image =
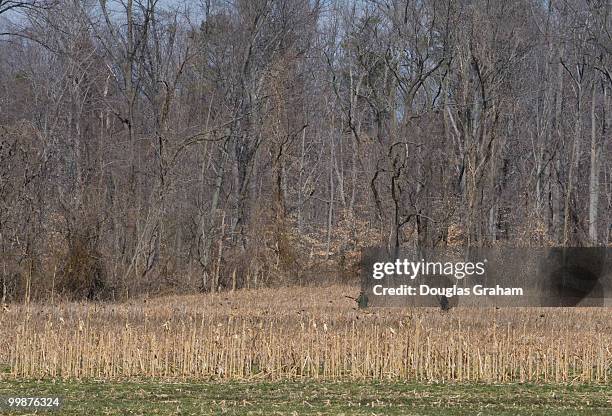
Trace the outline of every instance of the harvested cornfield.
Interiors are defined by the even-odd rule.
[[[1,313],[0,365],[4,368],[2,378],[122,379],[146,377],[169,379],[229,379],[236,380],[300,378],[326,380],[407,380],[423,382],[498,382],[608,383],[612,378],[612,310],[604,308],[555,308],[456,309],[446,312],[433,308],[407,309],[357,309],[354,299],[358,288],[345,286],[246,290],[227,293],[160,298],[135,301],[123,304],[67,303],[56,305],[12,305]]]

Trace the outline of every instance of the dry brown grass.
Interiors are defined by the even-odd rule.
[[[12,306],[0,313],[0,364],[7,369],[1,377],[120,379],[134,377],[201,379],[309,378],[314,379],[404,379],[417,381],[540,382],[609,382],[612,378],[612,310],[608,308],[571,308],[561,309],[512,308],[455,309],[445,313],[433,308],[360,310],[345,295],[355,296],[359,289],[345,285],[317,289],[301,288],[247,290],[219,294],[166,297],[122,304],[64,303],[54,306]]]

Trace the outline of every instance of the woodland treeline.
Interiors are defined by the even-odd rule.
[[[170,292],[202,291],[354,278],[361,247],[376,245],[425,247],[511,245],[609,245],[612,237],[612,146],[610,138],[612,79],[612,7],[609,0],[239,0],[187,2],[180,0],[0,0],[0,267],[2,302],[56,297],[115,299]]]

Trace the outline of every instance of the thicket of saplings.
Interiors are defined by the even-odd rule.
[[[331,284],[359,284],[361,251],[365,247],[389,245],[389,235],[384,230],[372,228],[369,222],[344,212],[330,234],[324,227],[301,233],[290,218],[281,225],[261,217],[252,227],[254,231],[247,236],[245,248],[235,241],[235,236],[227,236],[216,241],[209,254],[211,266],[204,271],[199,265],[179,264],[181,260],[169,261],[148,271],[145,263],[124,271],[100,245],[94,228],[86,227],[77,232],[60,237],[46,245],[49,249],[41,256],[4,257],[0,262],[0,303],[21,302],[96,301],[120,302],[145,296],[217,292],[240,289]],[[512,239],[488,240],[485,245],[509,247],[554,244],[540,237],[537,229],[531,229]],[[449,224],[444,245],[435,245],[439,249],[445,247],[457,251],[466,246],[466,235],[461,226]],[[404,247],[408,249],[416,243],[416,227],[405,226],[403,232]],[[151,261],[145,254],[134,261]]]
[[[237,237],[228,235],[216,241],[209,253],[211,266],[204,270],[197,264],[182,264],[182,260],[168,261],[152,270],[147,269],[146,263],[153,261],[146,252],[140,253],[134,261],[144,263],[127,270],[114,262],[112,257],[100,244],[98,231],[93,227],[86,226],[66,235],[56,234],[56,239],[45,244],[47,250],[40,256],[7,256],[0,260],[0,302],[55,302],[62,300],[122,301],[147,295],[180,294],[224,291],[242,288],[277,287],[289,285],[305,285],[327,283],[357,283],[361,248],[382,240],[377,230],[367,230],[366,223],[355,218],[339,221],[329,242],[326,238],[327,232],[324,228],[301,234],[289,219],[283,226],[259,217],[253,226],[253,232],[245,237],[246,247],[235,241]],[[163,243],[159,249],[163,253]]]

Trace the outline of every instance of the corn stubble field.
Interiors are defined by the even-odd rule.
[[[347,286],[331,286],[323,288],[292,288],[247,290],[217,294],[178,296],[134,301],[122,304],[64,303],[53,305],[10,305],[0,312],[0,377],[6,380],[38,378],[123,380],[146,377],[181,380],[405,380],[419,382],[478,382],[609,383],[612,378],[612,310],[608,308],[508,308],[456,309],[446,312],[433,308],[405,309],[357,309],[355,301],[345,296],[357,296],[358,288]]]

